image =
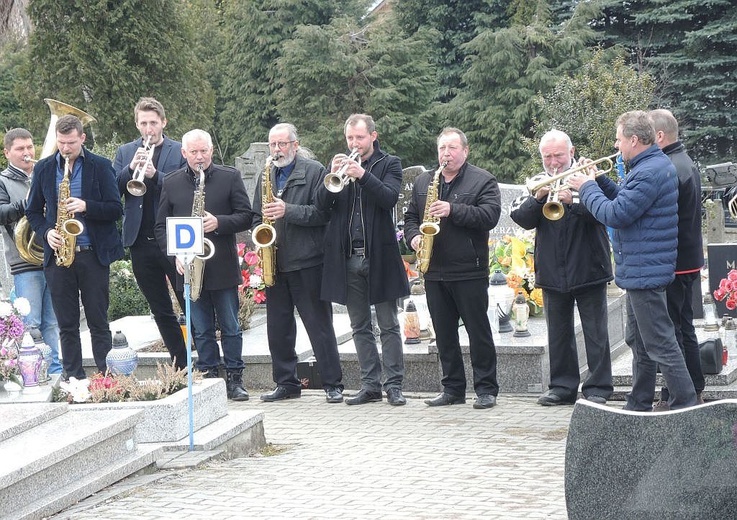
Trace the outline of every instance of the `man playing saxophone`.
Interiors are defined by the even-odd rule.
[[[469,150],[466,135],[458,128],[445,128],[437,138],[438,164],[447,163],[438,179],[437,200],[428,205],[426,199],[433,176],[431,171],[420,175],[415,182],[410,203],[405,214],[405,237],[416,252],[423,237],[419,226],[429,217],[439,218],[439,232],[434,237],[429,265],[424,276],[428,305],[435,332],[443,374],[443,392],[436,397],[424,402],[430,406],[441,406],[465,403],[466,379],[458,332],[459,319],[462,319],[470,340],[470,352],[476,398],[473,408],[484,409],[495,406],[499,388],[496,376],[496,353],[488,317],[489,250],[488,243],[489,230],[496,226],[501,212],[501,194],[495,177],[491,173],[466,162]],[[426,207],[430,215],[424,215]]]
[[[207,377],[218,377],[220,362],[219,348],[216,339],[216,317],[220,328],[223,357],[226,373],[228,398],[235,400],[247,400],[249,396],[243,385],[242,336],[238,321],[238,287],[242,282],[236,246],[236,234],[249,228],[253,217],[250,202],[239,172],[235,168],[214,164],[212,160],[213,146],[210,134],[195,128],[182,136],[182,154],[188,165],[169,174],[164,178],[154,233],[162,251],[166,251],[166,217],[192,216],[193,208],[204,206],[203,226],[206,237],[213,245],[214,255],[205,262],[200,297],[191,303],[191,314],[198,354],[197,367]],[[183,266],[177,259],[178,289],[183,288]],[[203,193],[205,201],[195,200],[195,194]],[[203,178],[205,183],[204,188],[199,184]]]
[[[64,377],[86,378],[82,363],[79,298],[80,294],[90,332],[94,359],[99,372],[106,372],[106,356],[111,348],[111,336],[107,315],[109,300],[109,264],[123,257],[124,252],[116,222],[122,215],[123,209],[115,180],[115,174],[110,161],[87,150],[83,145],[86,137],[81,120],[73,115],[63,115],[55,124],[57,152],[39,161],[35,167],[26,211],[26,215],[36,235],[44,238],[44,272],[59,325]],[[58,222],[59,214],[66,214],[82,223],[82,231],[76,238],[74,248],[64,252],[64,222]],[[69,197],[58,201],[58,194],[68,164]]]
[[[323,241],[329,213],[316,207],[315,197],[327,172],[321,164],[308,157],[308,151],[300,147],[296,129],[292,124],[284,123],[275,125],[269,132],[269,148],[273,159],[270,170],[270,184],[265,191],[271,202],[262,203],[263,177],[259,179],[254,200],[254,225],[260,224],[262,217],[272,222],[277,240],[271,247],[276,249],[276,269],[273,286],[266,286],[267,328],[275,390],[261,396],[261,400],[268,402],[300,397],[301,392],[300,382],[296,375],[297,361],[295,346],[297,329],[294,311],[296,307],[310,340],[317,362],[327,402],[338,403],[343,401],[342,374],[336,338],[332,323],[332,308],[331,303],[320,299],[323,263]]]

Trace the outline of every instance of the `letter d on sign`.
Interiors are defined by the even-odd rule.
[[[175,243],[177,249],[186,249],[191,247],[194,245],[195,237],[194,230],[192,226],[187,224],[176,224],[174,228],[175,230]]]

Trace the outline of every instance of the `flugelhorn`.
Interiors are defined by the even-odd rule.
[[[337,193],[343,190],[343,189],[353,178],[347,175],[346,172],[352,161],[357,161],[360,165],[360,155],[358,148],[354,148],[341,168],[336,172],[327,174],[324,179],[324,184],[327,190],[333,193]]]
[[[568,184],[559,181],[569,176],[577,173],[586,172],[592,168],[596,167],[595,177],[610,173],[614,168],[614,163],[619,152],[610,156],[604,157],[585,164],[580,164],[561,173],[556,175],[549,176],[544,172],[531,178],[526,181],[526,186],[529,192],[534,196],[539,189],[552,185],[556,191],[560,191],[571,188]],[[597,169],[600,164],[606,165],[604,169]]]
[[[139,162],[134,172],[133,172],[131,180],[127,181],[126,188],[131,195],[138,196],[143,196],[147,190],[145,183],[144,184],[145,173],[151,163],[153,156],[155,147],[150,144],[152,135],[149,135],[143,147],[143,154],[145,154],[145,159],[142,163],[140,160],[142,154],[140,150],[135,153],[139,158]]]

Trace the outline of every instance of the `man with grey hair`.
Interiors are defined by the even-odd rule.
[[[590,401],[605,404],[613,391],[610,346],[608,334],[607,283],[613,279],[608,238],[605,226],[598,222],[572,192],[567,189],[558,191],[558,199],[563,208],[563,216],[557,220],[547,219],[543,213],[552,185],[548,185],[514,203],[510,217],[524,229],[535,229],[535,286],[542,289],[548,336],[548,350],[550,369],[549,389],[538,399],[538,404],[545,406],[573,404],[578,396],[580,373],[574,321],[576,306],[581,319],[588,369],[588,375],[581,388],[583,396]],[[539,149],[545,171],[540,180],[563,173],[574,165],[574,148],[568,135],[560,130],[553,129],[544,134],[540,140]]]
[[[674,324],[676,338],[683,353],[688,370],[695,388],[699,404],[703,404],[702,392],[705,386],[705,379],[702,371],[699,346],[693,322],[692,294],[695,287],[700,293],[700,271],[704,264],[701,224],[701,188],[700,173],[678,138],[678,122],[669,110],[657,109],[648,113],[656,133],[656,143],[675,166],[678,179],[678,243],[675,278],[667,287],[666,294],[669,315]],[[653,406],[655,411],[668,411],[669,390],[665,385],[661,390],[660,400]]]
[[[343,401],[342,374],[336,338],[332,323],[332,308],[331,303],[320,299],[323,263],[323,243],[329,212],[318,208],[316,204],[316,195],[327,172],[320,163],[307,157],[300,145],[295,126],[286,122],[274,126],[269,132],[268,141],[272,161],[270,173],[270,190],[272,201],[263,202],[263,175],[259,178],[254,198],[254,229],[265,218],[272,222],[275,232],[276,267],[274,285],[266,288],[267,330],[273,377],[277,386],[272,392],[262,395],[261,400],[269,402],[301,397],[301,384],[296,372],[298,358],[295,349],[297,328],[294,310],[296,306],[311,343],[328,403],[339,403]]]
[[[615,283],[626,291],[628,321],[633,337],[633,387],[626,397],[625,410],[652,411],[655,390],[656,364],[659,364],[670,393],[668,404],[671,409],[685,408],[697,404],[696,393],[675,335],[673,323],[668,315],[665,288],[673,281],[677,254],[678,226],[678,180],[674,166],[656,143],[656,135],[647,113],[643,111],[633,111],[622,114],[616,121],[616,146],[629,170],[620,186],[604,175],[596,177],[594,172],[571,175],[567,182],[574,189],[579,190],[581,201],[596,219],[613,229],[612,241],[616,266]]]
[[[219,349],[216,340],[216,315],[219,326],[226,376],[228,398],[238,401],[248,400],[249,396],[243,385],[242,333],[238,321],[239,300],[238,287],[242,282],[236,244],[236,234],[249,228],[253,217],[250,202],[239,171],[231,167],[212,163],[213,146],[211,136],[205,131],[197,129],[187,132],[182,138],[182,154],[188,165],[171,173],[164,178],[155,228],[156,237],[162,250],[167,252],[166,218],[192,216],[194,195],[204,180],[205,195],[203,225],[205,236],[213,243],[214,255],[205,262],[200,298],[190,304],[198,355],[197,367],[207,377],[218,377],[220,361]],[[178,274],[177,285],[182,288],[183,267],[177,258],[176,263]]]

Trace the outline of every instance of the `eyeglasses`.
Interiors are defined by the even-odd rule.
[[[269,148],[273,148],[277,147],[282,149],[287,147],[290,144],[296,142],[293,140],[289,140],[291,141],[285,141],[273,142],[269,143]]]

